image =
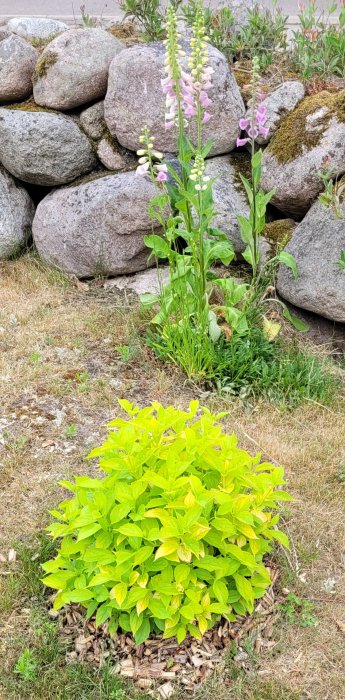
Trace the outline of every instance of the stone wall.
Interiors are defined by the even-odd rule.
[[[164,75],[164,47],[162,43],[138,43],[138,37],[119,39],[118,30],[98,28],[69,28],[53,19],[21,19],[10,22],[0,35],[0,257],[10,257],[33,236],[38,252],[45,261],[79,277],[123,275],[145,269],[149,263],[143,236],[153,229],[145,207],[157,188],[147,180],[136,175],[138,141],[142,127],[149,126],[158,149],[172,156],[176,153],[176,132],[164,128],[164,98],[159,81]],[[267,92],[266,102],[270,137],[257,140],[264,148],[262,185],[266,191],[275,190],[272,201],[276,208],[275,219],[293,218],[297,224],[287,248],[296,256],[300,274],[297,284],[285,268],[279,275],[278,288],[287,299],[335,320],[345,321],[345,274],[337,264],[341,250],[345,248],[345,222],[331,208],[325,212],[317,199],[323,185],[318,173],[326,159],[335,177],[341,178],[345,170],[345,89],[333,93],[323,92],[305,98],[303,83],[289,80]],[[243,249],[236,216],[249,213],[238,172],[248,168],[248,152],[236,148],[240,119],[246,115],[245,97],[236,81],[236,71],[231,69],[222,53],[209,46],[209,61],[214,70],[212,87],[210,91],[212,119],[205,125],[204,138],[214,141],[206,171],[216,179],[214,190],[218,227],[225,231],[240,254]],[[36,210],[29,191],[38,204]],[[319,293],[321,283],[324,289],[322,298]],[[310,239],[317,236],[317,245]]]

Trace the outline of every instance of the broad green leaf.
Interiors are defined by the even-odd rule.
[[[284,307],[283,311],[283,315],[285,319],[289,321],[293,326],[295,329],[301,332],[307,332],[309,329],[309,327],[304,321],[297,317],[289,311],[287,307]]]
[[[77,590],[71,592],[70,595],[70,601],[75,603],[82,602],[92,599],[94,596],[93,592],[86,588],[82,589],[75,589]]]
[[[152,598],[150,601],[148,606],[154,617],[163,620],[167,619],[171,617],[171,613],[165,606],[160,599]]]
[[[233,576],[237,589],[241,596],[248,604],[252,605],[254,601],[253,591],[249,580],[240,574],[236,573]]]
[[[145,617],[135,635],[135,641],[137,645],[139,645],[143,643],[149,637],[150,633],[150,623],[148,619],[146,618]]]
[[[96,616],[95,622],[96,626],[97,627],[104,623],[110,616],[112,611],[111,607],[105,603],[99,607],[97,611]]]
[[[292,271],[295,281],[298,277],[298,270],[296,261],[292,254],[291,254],[284,250],[279,253],[277,257],[278,257],[279,262],[287,266]]]
[[[59,571],[58,573],[54,573],[47,576],[42,579],[43,584],[46,586],[57,589],[64,589],[68,583],[71,579],[75,578],[77,572],[69,571]]]
[[[114,598],[120,607],[124,601],[127,595],[128,590],[127,585],[123,582],[119,582],[121,583],[116,584],[110,593],[110,596]]]
[[[143,535],[141,530],[139,526],[138,526],[133,523],[128,523],[117,528],[117,531],[121,534],[122,534],[128,537],[142,537]]]
[[[168,540],[162,544],[157,550],[155,554],[155,558],[156,560],[162,557],[165,557],[177,551],[178,548],[180,544],[178,540]]]

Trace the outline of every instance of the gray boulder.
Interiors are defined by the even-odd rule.
[[[293,112],[283,119],[274,137],[264,152],[263,160],[262,185],[265,191],[275,190],[271,203],[284,212],[297,219],[303,217],[324,187],[318,171],[331,169],[334,177],[342,175],[345,171],[345,89],[337,93],[322,92],[304,99]]]
[[[100,98],[104,96],[107,88],[108,70],[112,59],[125,47],[119,40],[101,28],[84,28],[82,29],[72,29],[60,35],[47,45],[37,62],[34,77],[34,97],[37,104],[48,107],[61,110],[68,110]]]
[[[17,36],[11,35],[0,40],[0,103],[9,102],[25,99],[32,93],[32,77],[39,54],[37,50],[29,44]]]
[[[144,236],[152,232],[154,224],[149,217],[146,209],[148,201],[157,194],[157,189],[150,181],[137,175],[133,172],[127,172],[94,179],[86,183],[57,190],[49,194],[38,206],[33,224],[33,235],[39,254],[46,262],[80,278],[100,276],[114,276],[136,272],[154,264],[154,260],[148,261],[149,251],[144,242]]]
[[[262,104],[267,107],[267,120],[264,126],[270,129],[267,138],[259,134],[255,141],[260,144],[264,144],[268,143],[278,129],[281,119],[292,111],[305,96],[305,90],[303,84],[298,81],[286,81],[266,97]],[[250,103],[245,117],[251,118]]]
[[[126,157],[125,155],[121,153],[118,147],[107,138],[102,138],[97,145],[97,155],[99,160],[108,170],[117,171],[128,169],[128,161],[130,158],[133,162],[133,167],[136,167],[137,163],[133,156]]]
[[[7,24],[9,31],[25,39],[34,39],[45,40],[59,33],[65,32],[68,28],[68,25],[56,19],[44,17],[41,18],[37,17],[21,17],[17,18],[12,18]]]
[[[14,110],[3,108],[0,112],[0,161],[12,175],[26,182],[40,185],[49,186],[64,184],[70,182],[76,178],[89,172],[95,167],[97,161],[87,137],[80,129],[75,119],[71,117],[46,111],[26,111],[18,109]]]
[[[5,169],[0,167],[0,259],[6,259],[17,253],[19,249],[24,246],[30,235],[32,222],[34,215],[34,204],[25,189],[17,184],[10,174]]]
[[[241,166],[240,159],[236,156],[232,154],[224,156],[208,159],[206,163],[205,174],[212,178],[216,178],[213,187],[213,198],[216,215],[213,220],[213,226],[223,231],[229,238],[232,242],[236,253],[242,253],[245,247],[241,239],[239,225],[237,219],[237,213],[245,216],[249,216],[249,208],[242,184],[239,177]]]
[[[155,147],[164,152],[176,153],[176,143],[177,131],[175,127],[166,131],[164,122],[165,106],[165,96],[162,91],[160,80],[165,76],[164,70],[165,48],[161,41],[149,44],[136,45],[118,54],[112,62],[110,68],[107,94],[105,100],[105,120],[112,135],[116,136],[120,144],[133,151],[138,148],[141,129],[147,125],[155,139]],[[230,70],[225,56],[214,47],[209,46],[209,63],[214,70],[212,87],[209,91],[209,96],[213,102],[209,109],[212,119],[204,126],[203,133],[205,141],[212,138],[213,144],[212,154],[228,153],[234,148],[239,131],[238,121],[244,113],[244,104],[237,84]],[[195,143],[195,119],[191,131],[191,138]],[[183,43],[183,47],[186,51],[186,63],[188,58],[189,46]]]
[[[325,317],[334,321],[345,322],[345,270],[340,269],[338,263],[341,251],[345,249],[345,203],[343,207],[343,218],[337,217],[333,209],[325,207],[321,202],[317,201],[313,205],[308,213],[295,230],[285,250],[293,255],[296,261],[299,275],[296,281],[287,266],[281,266],[278,275],[277,288],[281,296],[288,301],[297,306]]]
[[[94,140],[98,140],[102,138],[106,130],[106,126],[104,118],[104,101],[100,101],[80,113],[80,124],[82,128],[87,135]]]

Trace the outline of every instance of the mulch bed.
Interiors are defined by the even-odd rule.
[[[77,661],[91,664],[101,668],[108,662],[112,673],[132,679],[138,688],[146,690],[165,700],[175,692],[177,685],[187,690],[193,690],[209,677],[224,660],[232,641],[233,660],[244,669],[249,656],[242,645],[250,634],[253,651],[257,653],[270,647],[275,643],[271,641],[273,624],[276,614],[277,593],[275,587],[279,574],[275,567],[267,566],[272,582],[264,598],[259,601],[252,615],[240,617],[233,623],[222,620],[199,641],[189,636],[180,644],[174,639],[151,638],[137,647],[132,636],[127,633],[117,632],[113,637],[109,636],[107,622],[96,629],[94,618],[85,622],[85,610],[79,605],[68,605],[58,613],[51,611],[52,617],[58,617],[62,639],[66,640],[68,648],[67,659],[70,663]]]

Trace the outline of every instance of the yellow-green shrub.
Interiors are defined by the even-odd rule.
[[[217,421],[226,414],[213,415],[194,400],[187,412],[155,403],[141,410],[124,401],[119,401],[131,420],[116,419],[109,424],[110,431],[104,445],[94,450],[89,457],[100,457],[100,468],[108,475],[103,478],[76,477],[75,484],[61,483],[75,494],[73,498],[60,504],[60,510],[52,513],[57,520],[49,528],[54,538],[61,538],[57,557],[43,565],[47,575],[43,580],[46,585],[59,590],[53,603],[56,609],[75,601],[86,607],[88,617],[96,613],[97,626],[108,619],[110,634],[119,628],[133,633],[138,645],[152,633],[163,632],[164,637],[175,636],[182,642],[187,632],[198,638],[222,616],[233,621],[234,613],[244,614],[253,610],[254,600],[263,596],[270,580],[262,560],[274,538],[288,546],[287,536],[275,528],[279,516],[273,514],[279,501],[289,500],[288,494],[275,488],[283,484],[283,469],[268,463],[260,463],[260,454],[253,458],[238,447],[236,437],[225,434]]]

